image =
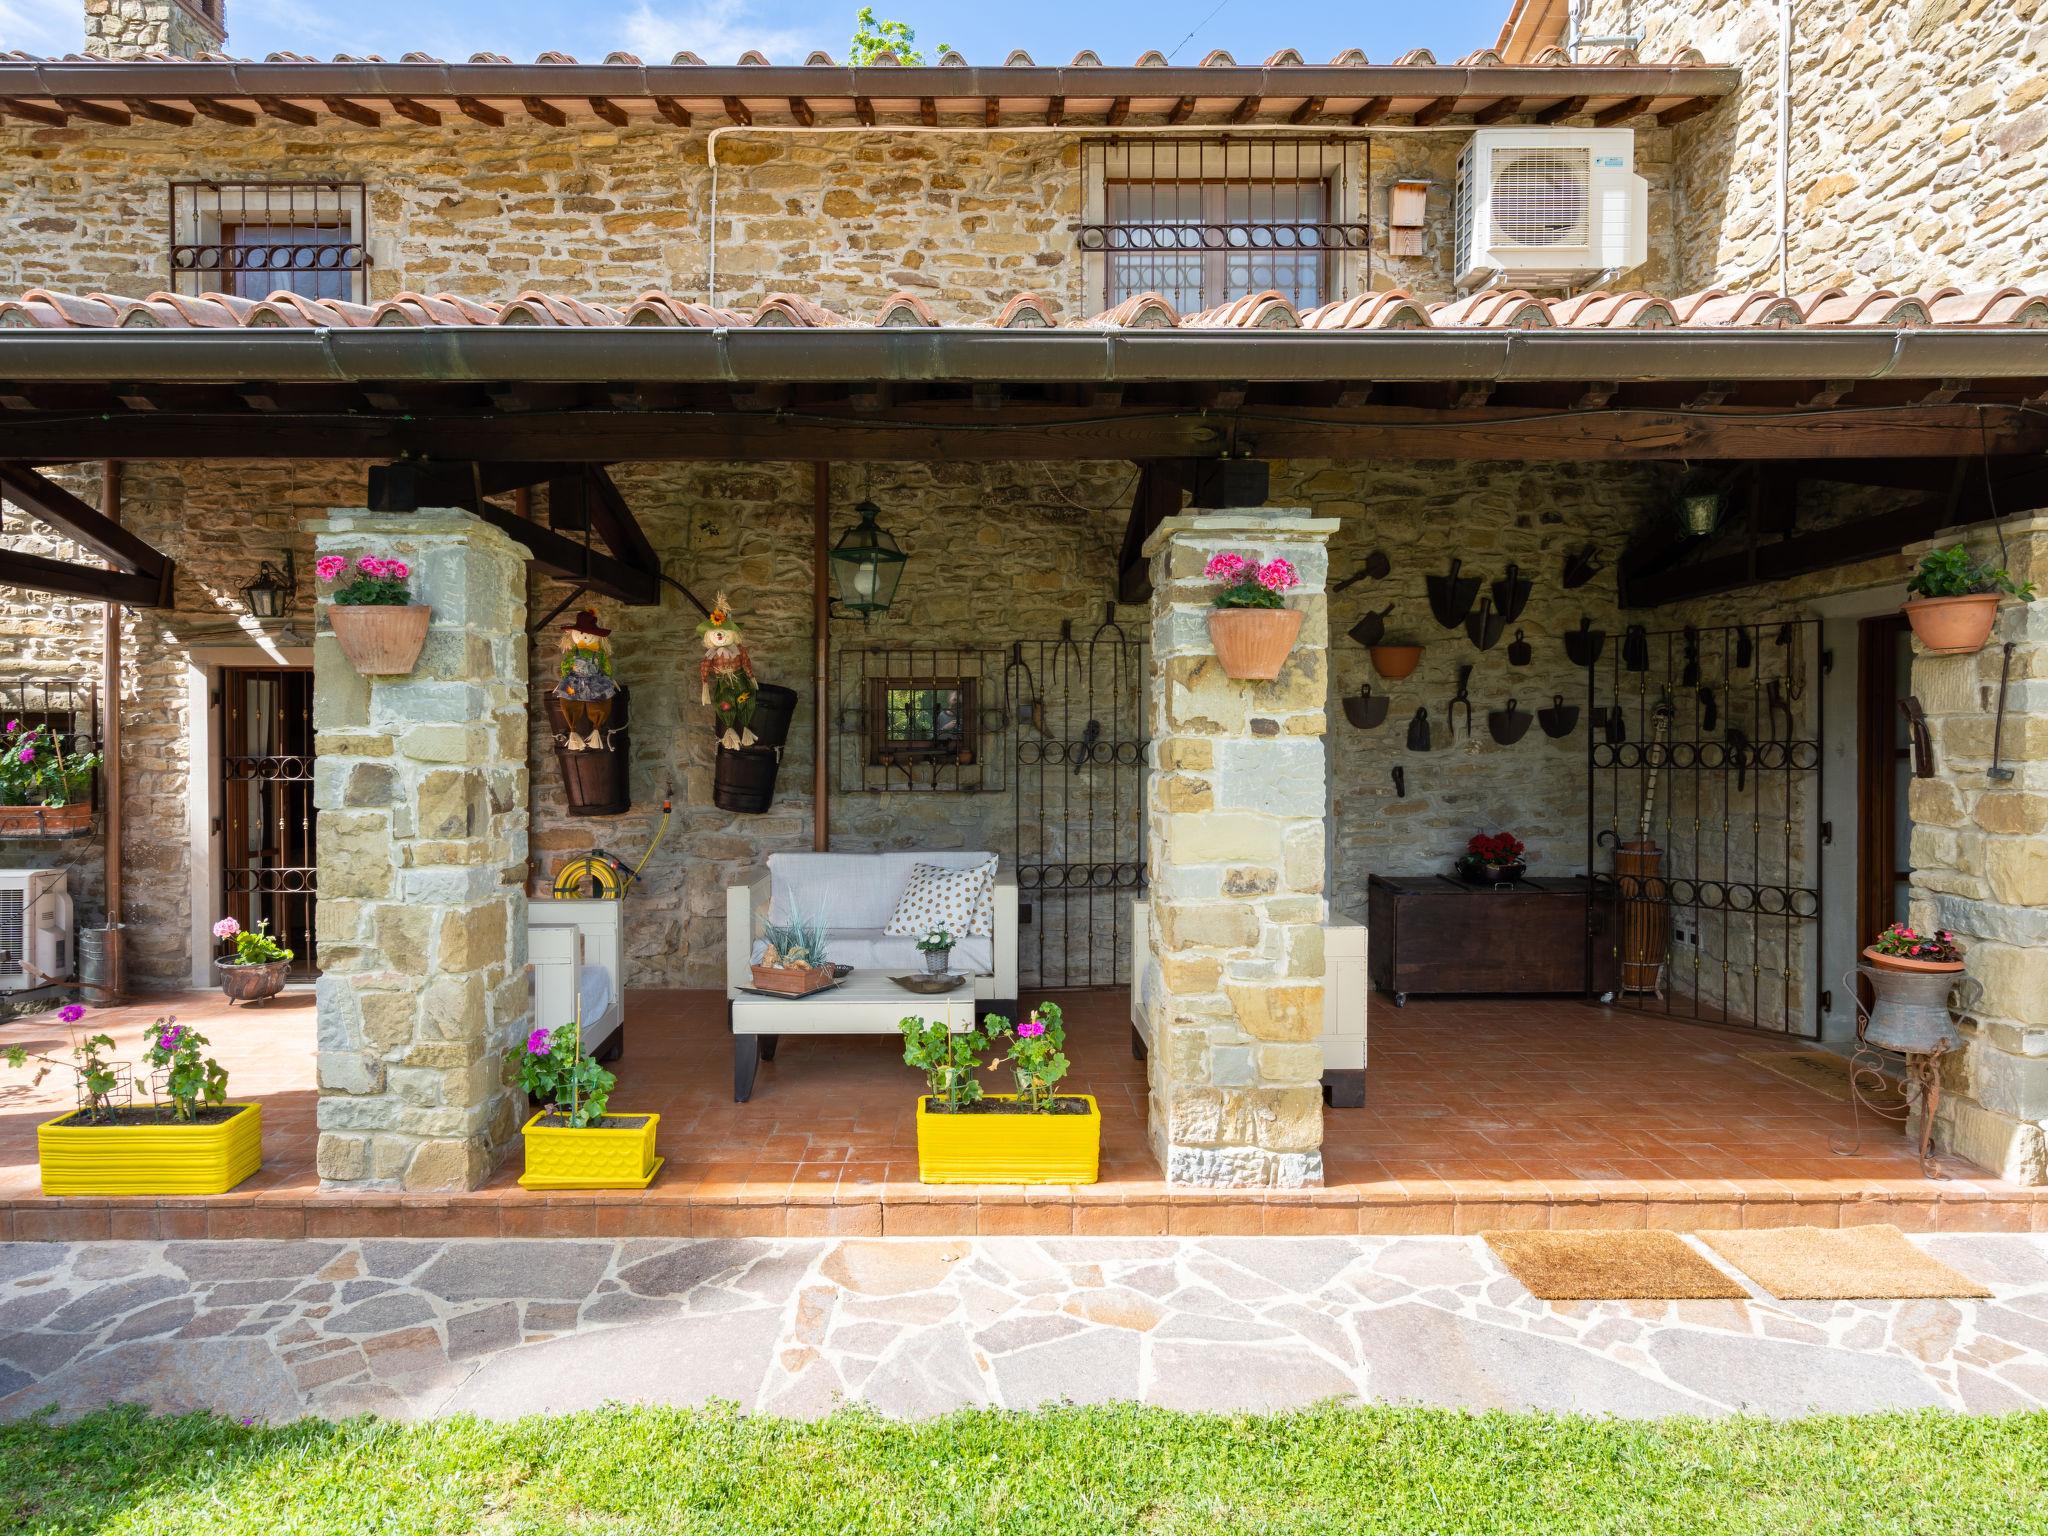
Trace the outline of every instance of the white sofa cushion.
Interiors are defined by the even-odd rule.
[[[914,973],[923,971],[923,955],[916,949],[915,937],[890,935],[880,928],[864,929],[834,929],[829,929],[828,958],[834,963],[852,966],[857,970],[883,969],[891,973]],[[958,974],[994,974],[993,940],[989,937],[958,938],[951,953],[951,969]],[[765,952],[765,942],[757,940],[752,951],[752,960],[759,961]]]
[[[767,863],[771,876],[770,921],[787,922],[792,902],[804,917],[823,922],[834,941],[842,930],[886,929],[916,864],[924,863],[950,869],[972,868],[989,862],[996,856],[987,852],[936,852],[837,853],[785,852],[770,854]]]
[[[916,863],[885,931],[891,935],[917,938],[937,929],[956,937],[992,935],[993,931],[993,887],[997,860],[992,854],[983,865],[965,869],[951,869],[925,862]]]

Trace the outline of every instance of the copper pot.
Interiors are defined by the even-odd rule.
[[[1272,680],[1278,676],[1298,636],[1304,617],[1300,610],[1281,608],[1218,608],[1209,612],[1208,625],[1213,648],[1227,675],[1240,680]]]
[[[266,1001],[280,992],[285,984],[290,961],[285,960],[248,964],[218,959],[215,964],[224,995],[231,1002],[253,1003]]]

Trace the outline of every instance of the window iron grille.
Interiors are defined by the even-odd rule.
[[[283,290],[306,298],[364,302],[370,257],[367,247],[367,197],[364,183],[339,181],[170,182],[170,282],[174,292],[193,294],[217,291],[257,301]]]

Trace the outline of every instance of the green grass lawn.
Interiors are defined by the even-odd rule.
[[[0,1428],[0,1531],[11,1533],[492,1533],[913,1533],[1301,1533],[1758,1533],[2005,1533],[2048,1530],[2048,1414],[1975,1419],[1928,1413],[1774,1423],[1756,1420],[1632,1422],[1418,1410],[1326,1408],[1276,1417],[1199,1416],[1132,1407],[964,1415],[903,1425],[851,1410],[814,1425],[730,1413],[620,1408],[495,1426],[460,1419],[407,1427],[364,1420],[254,1430],[209,1417],[153,1418],[119,1408],[64,1427],[36,1421]]]

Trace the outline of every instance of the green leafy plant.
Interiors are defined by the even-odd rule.
[[[583,1051],[579,1026],[570,1023],[551,1031],[537,1027],[512,1055],[521,1088],[573,1128],[585,1128],[604,1117],[609,1095],[616,1084],[616,1077]]]
[[[1925,555],[1908,582],[1909,595],[1921,598],[1951,598],[1994,593],[2012,596],[2023,602],[2031,602],[2036,594],[2032,582],[2016,583],[2006,570],[1972,556],[1965,545],[1957,545]]]
[[[767,947],[760,963],[770,967],[818,968],[827,964],[827,930],[824,924],[806,918],[792,902],[784,922],[767,924],[762,932]]]
[[[992,1042],[1008,1041],[1007,1051],[990,1066],[1008,1065],[1012,1072],[1018,1100],[1035,1113],[1050,1113],[1055,1099],[1057,1086],[1071,1067],[1064,1050],[1065,1036],[1062,1011],[1057,1004],[1042,1002],[1011,1030],[1007,1021],[993,1014],[987,1021]]]
[[[1300,584],[1299,574],[1293,564],[1283,557],[1276,557],[1262,564],[1232,551],[1223,551],[1212,556],[1205,565],[1204,576],[1223,585],[1211,601],[1216,608],[1254,608],[1275,609],[1283,606],[1283,594]]]
[[[39,1064],[30,1085],[40,1084],[54,1066],[71,1070],[76,1080],[81,1118],[97,1123],[112,1119],[116,1094],[121,1091],[126,1065],[109,1060],[105,1054],[116,1048],[112,1037],[103,1033],[80,1037],[74,1031],[70,1062],[34,1052],[18,1045],[8,1046],[0,1056],[10,1068],[22,1069],[32,1061]],[[67,1026],[76,1026],[86,1013],[84,1006],[72,1003],[58,1010],[58,1019]]]
[[[0,804],[60,806],[84,800],[91,793],[92,775],[102,761],[98,753],[65,753],[58,733],[47,723],[28,726],[13,718],[0,727]]]
[[[982,1100],[983,1090],[975,1074],[981,1053],[989,1044],[989,1037],[977,1028],[954,1034],[943,1020],[930,1022],[915,1016],[901,1019],[899,1027],[905,1041],[904,1062],[924,1072],[932,1108],[955,1113]],[[1004,1022],[992,1015],[990,1025]]]
[[[880,54],[888,53],[901,65],[921,67],[927,60],[914,46],[916,33],[913,28],[899,20],[876,20],[872,6],[862,6],[856,14],[856,29],[850,43],[849,63],[856,67],[870,66]],[[952,51],[948,45],[941,43],[937,51],[941,57]]]
[[[152,1027],[151,1044],[143,1059],[162,1076],[161,1091],[170,1102],[175,1120],[193,1121],[202,1107],[221,1104],[225,1099],[229,1073],[216,1061],[201,1054],[208,1040],[190,1027],[178,1024],[174,1017],[164,1017]]]
[[[936,928],[926,933],[916,941],[916,948],[922,953],[948,952],[954,945],[954,938],[945,930]]]
[[[259,920],[253,929],[243,929],[234,917],[224,917],[213,926],[213,934],[217,939],[232,943],[234,950],[234,964],[257,965],[294,959],[294,951],[277,943],[267,932],[268,919]]]
[[[331,601],[338,606],[401,606],[411,603],[409,587],[410,567],[401,560],[365,555],[352,560],[334,553],[316,560],[316,575],[321,582],[333,586]]]

